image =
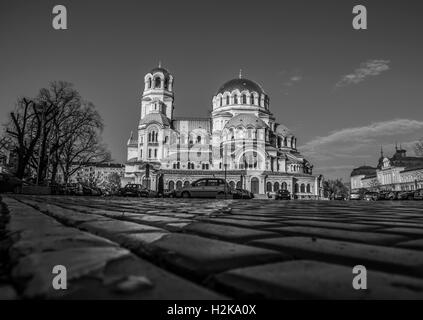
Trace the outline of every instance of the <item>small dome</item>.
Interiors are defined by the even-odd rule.
[[[141,119],[139,125],[147,125],[151,123],[157,123],[161,125],[162,126],[170,126],[170,124],[169,120],[164,114],[158,113],[149,113],[151,114],[147,114],[142,120]]]
[[[265,94],[265,93],[261,86],[255,82],[254,81],[242,78],[237,78],[226,82],[220,87],[216,94],[222,93],[222,94],[227,91],[231,92],[237,89],[241,92],[245,90],[249,91],[250,92],[256,92],[259,94]]]
[[[169,77],[170,76],[170,72],[166,69],[162,67],[157,67],[153,68],[150,72],[152,74],[153,74],[157,72],[159,72],[163,73],[165,77]]]
[[[246,127],[251,126],[255,128],[268,128],[267,124],[264,121],[252,114],[238,114],[226,123],[225,128],[237,127],[241,126]]]
[[[285,136],[289,136],[293,135],[292,133],[286,126],[282,125],[279,124],[276,128],[275,132],[277,135],[281,135],[285,137]]]

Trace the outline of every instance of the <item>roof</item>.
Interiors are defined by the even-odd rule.
[[[266,123],[263,120],[252,114],[243,113],[235,116],[226,123],[225,128],[236,127],[241,126],[245,127],[252,126],[255,128],[266,128],[268,127]]]
[[[285,136],[293,135],[292,134],[292,133],[286,126],[279,124],[276,128],[275,133],[278,134]]]
[[[351,173],[351,177],[356,176],[362,175],[369,176],[367,175],[372,175],[376,174],[376,168],[369,166],[360,166],[362,167],[355,168]]]
[[[237,89],[242,92],[242,91],[246,90],[250,92],[256,92],[260,94],[265,94],[265,93],[263,89],[260,85],[253,81],[248,79],[242,78],[237,78],[228,81],[222,85],[219,89],[216,94],[223,93],[227,91],[231,92]]]
[[[169,120],[164,114],[160,113],[149,113],[142,119],[140,121],[139,125],[147,125],[151,123],[157,123],[163,126],[170,126],[170,122]]]
[[[408,172],[412,171],[423,170],[423,165],[421,166],[415,167],[411,167],[406,169],[400,172]]]
[[[156,73],[157,72],[162,72],[166,78],[167,77],[170,75],[170,72],[166,69],[162,67],[157,67],[153,68],[150,72],[152,74]]]
[[[391,166],[404,167],[407,169],[409,168],[413,168],[421,166],[423,166],[423,157],[397,157],[394,155],[395,156],[389,159],[391,164]]]

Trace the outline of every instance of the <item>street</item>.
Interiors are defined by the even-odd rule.
[[[7,237],[11,284],[0,284],[0,292],[8,292],[18,298],[55,298],[186,299],[264,298],[269,299],[370,299],[423,298],[423,201],[390,202],[237,200],[73,197],[51,196],[3,196],[2,216],[7,218],[4,230]],[[54,275],[51,271],[56,264],[66,267],[68,284],[66,290],[56,290],[50,285]],[[368,290],[355,290],[352,285],[354,275],[352,271],[357,264],[367,268]]]

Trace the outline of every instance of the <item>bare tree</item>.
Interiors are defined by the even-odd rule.
[[[23,178],[28,165],[33,157],[41,134],[41,114],[39,109],[33,100],[26,98],[22,98],[18,100],[15,110],[10,113],[10,117],[6,132],[13,141],[13,148],[17,156],[17,168],[15,173],[18,178]]]
[[[67,183],[70,177],[84,166],[91,163],[101,163],[110,161],[111,157],[104,144],[102,144],[97,131],[91,127],[81,128],[80,132],[75,132],[74,136],[63,145],[60,156],[60,166],[63,173],[64,182]]]
[[[343,179],[338,179],[332,180],[328,179],[330,180],[325,180],[323,183],[324,195],[330,199],[334,199],[336,195],[337,196],[342,196],[343,198],[347,198],[349,190],[342,180]]]
[[[110,156],[100,138],[103,127],[102,119],[92,103],[83,101],[79,93],[70,83],[62,81],[51,82],[48,88],[41,89],[36,99],[30,99],[24,98],[19,100],[15,111],[11,113],[7,133],[12,140],[18,159],[18,166],[16,174],[19,178],[23,177],[28,169],[36,169],[37,180],[42,183],[45,179],[50,172],[51,182],[55,182],[58,171],[60,168],[68,179],[75,167],[73,164],[78,163],[77,167],[91,161],[110,161]]]

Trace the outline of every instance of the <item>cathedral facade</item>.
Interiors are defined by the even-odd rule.
[[[270,99],[261,86],[256,82],[243,78],[241,74],[236,78],[226,82],[218,89],[211,102],[212,110],[210,118],[174,118],[174,76],[167,70],[160,66],[153,69],[145,75],[145,85],[140,104],[140,118],[136,135],[132,132],[127,144],[127,161],[125,165],[125,182],[139,183],[155,190],[171,190],[180,188],[202,177],[216,177],[225,178],[232,188],[244,188],[256,194],[264,194],[283,189],[289,190],[297,199],[317,199],[322,193],[322,176],[313,175],[313,166],[297,150],[297,138],[287,127],[278,123],[270,110]]]

